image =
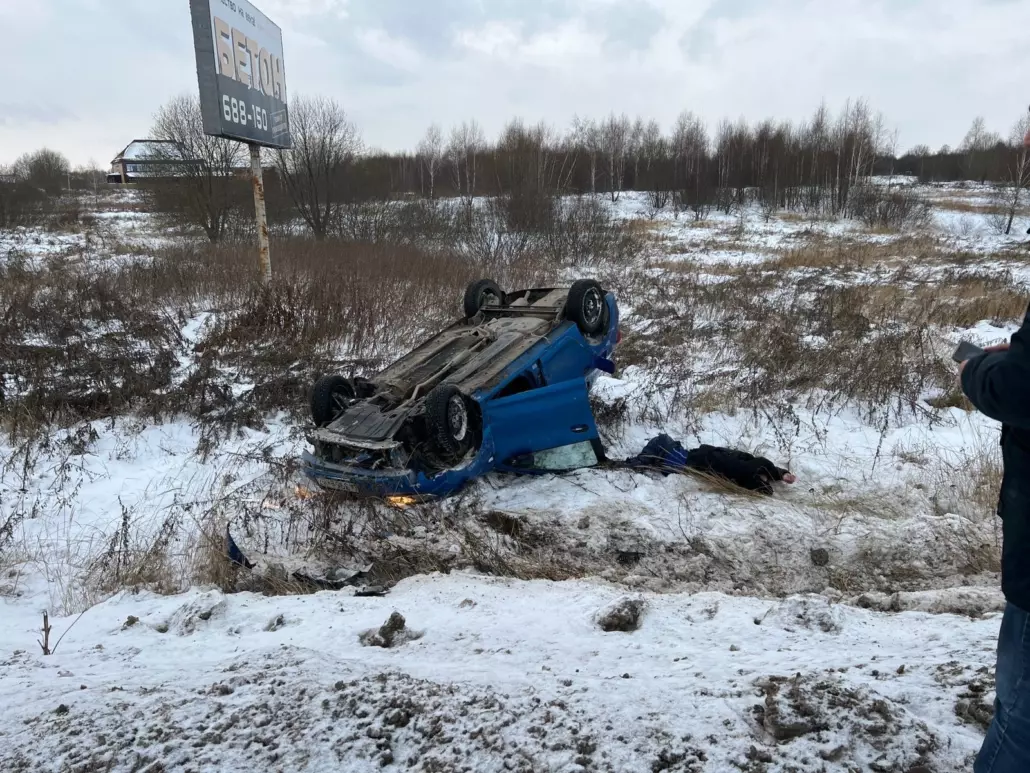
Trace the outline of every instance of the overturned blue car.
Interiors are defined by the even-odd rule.
[[[601,372],[614,373],[613,352],[621,339],[617,300],[596,281],[587,279],[566,287],[503,292],[491,279],[471,283],[464,296],[464,317],[372,378],[322,377],[311,392],[311,414],[316,428],[307,437],[312,449],[303,455],[304,473],[324,489],[411,501],[451,495],[471,480],[494,470],[525,474],[567,471],[597,465],[604,456],[589,399],[589,389]]]

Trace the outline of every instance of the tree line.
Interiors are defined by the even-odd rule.
[[[866,182],[871,175],[913,175],[923,182],[976,181],[1004,186],[1015,210],[1030,177],[1030,168],[1022,139],[1030,127],[1023,117],[1005,137],[990,131],[978,117],[956,149],[919,146],[899,155],[896,136],[865,101],[850,102],[835,113],[822,105],[804,122],[725,120],[712,127],[697,115],[685,111],[667,132],[654,120],[612,114],[600,120],[576,117],[566,131],[514,119],[490,142],[476,120],[465,121],[447,130],[433,124],[410,153],[384,153],[368,147],[343,108],[331,99],[301,96],[293,99],[290,112],[293,148],[266,153],[268,207],[273,224],[301,221],[317,240],[346,234],[356,214],[384,201],[456,199],[470,221],[477,197],[502,198],[511,227],[544,227],[554,215],[554,198],[572,194],[594,194],[617,202],[625,191],[646,192],[651,211],[673,207],[701,221],[716,209],[727,213],[755,202],[766,212],[791,211],[823,216],[873,218],[913,207],[900,192],[870,191]],[[153,180],[143,185],[155,210],[183,223],[202,228],[213,242],[247,230],[251,210],[245,146],[204,134],[197,98],[185,96],[173,99],[157,112],[151,137],[175,141],[171,155],[160,160],[165,168],[179,168],[173,179]],[[26,157],[15,166],[16,178],[53,191],[62,175],[70,179],[68,167],[43,151],[38,159]]]

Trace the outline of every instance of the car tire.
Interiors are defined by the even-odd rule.
[[[504,301],[505,294],[493,280],[484,279],[471,283],[466,290],[463,302],[465,317],[470,319],[476,316],[484,306],[493,305],[501,305]]]
[[[472,448],[474,432],[472,408],[469,401],[456,385],[450,384],[442,384],[431,390],[427,395],[425,401],[425,418],[429,436],[430,456],[437,462],[445,466],[457,463]]]
[[[604,332],[609,323],[609,315],[605,293],[598,281],[586,279],[575,282],[569,292],[566,303],[565,314],[566,319],[573,321],[584,335],[591,336]]]
[[[335,375],[321,377],[316,381],[311,393],[310,402],[312,419],[317,427],[324,427],[336,419],[343,411],[351,400],[355,399],[355,390],[350,381],[342,376]]]

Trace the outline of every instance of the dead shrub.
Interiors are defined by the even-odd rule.
[[[870,228],[878,228],[893,232],[924,226],[930,221],[931,207],[928,201],[916,192],[905,187],[890,188],[876,185],[864,185],[853,188],[849,200],[849,208],[851,216],[860,220]]]
[[[672,277],[644,271],[632,274],[631,302],[638,315],[619,352],[620,366],[639,365],[649,370],[649,385],[661,394],[654,419],[685,410],[690,414],[700,409],[699,395],[714,390],[720,407],[735,406],[751,410],[767,408],[779,415],[785,404],[803,398],[812,410],[836,411],[848,404],[863,407],[875,424],[906,411],[920,411],[924,394],[947,391],[954,380],[953,367],[941,356],[940,333],[932,313],[915,302],[898,301],[912,283],[904,272],[896,272],[873,286],[828,284],[821,275],[806,276],[786,285],[779,271],[742,272],[715,283],[684,271]],[[699,350],[704,352],[704,370],[697,368]]]
[[[80,582],[90,598],[102,598],[121,589],[147,590],[163,594],[174,594],[183,591],[188,583],[186,551],[182,549],[181,541],[185,534],[179,517],[173,514],[165,519],[155,533],[145,535],[134,529],[131,512],[123,508],[122,519],[118,529],[108,537],[105,549],[91,560],[85,569]]]
[[[180,344],[179,332],[158,307],[142,306],[126,295],[116,275],[89,271],[40,273],[0,267],[0,304],[7,310],[0,320],[0,370],[6,377],[0,384],[0,418],[15,436],[39,423],[63,423],[100,417],[123,409],[141,395],[168,387],[175,362],[173,352]]]
[[[620,221],[615,219],[605,203],[593,197],[582,196],[562,199],[555,208],[555,215],[546,234],[546,252],[549,260],[560,265],[594,265],[604,262],[626,265],[638,257],[648,235],[638,229],[628,228]]]
[[[37,227],[43,225],[53,210],[54,200],[43,190],[25,182],[9,183],[0,183],[0,232],[17,228]]]

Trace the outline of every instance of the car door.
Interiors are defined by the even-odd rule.
[[[506,397],[490,400],[484,404],[484,431],[491,434],[494,444],[496,462],[500,465],[512,457],[597,439],[598,432],[589,401],[586,377],[580,377],[540,387]]]

